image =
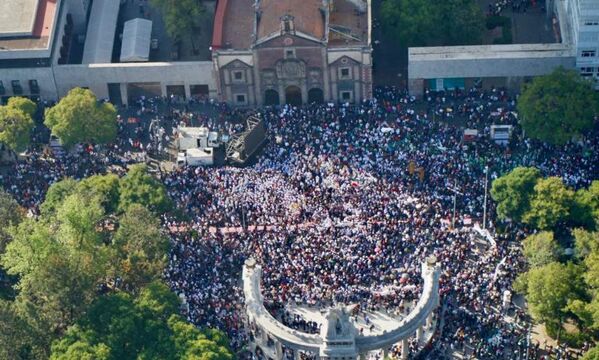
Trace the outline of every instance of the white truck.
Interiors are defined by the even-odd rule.
[[[214,165],[214,149],[209,147],[204,148],[191,148],[178,153],[177,160],[177,166],[181,167],[184,166],[210,166]]]
[[[180,151],[197,148],[205,148],[209,147],[209,136],[210,132],[208,128],[202,127],[178,127],[177,146]]]

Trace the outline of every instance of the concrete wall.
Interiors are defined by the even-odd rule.
[[[6,92],[4,96],[13,96],[11,81],[18,79],[23,90],[23,96],[30,96],[29,80],[36,80],[40,89],[40,98],[45,99],[56,99],[56,88],[51,67],[42,67],[38,68],[22,68],[0,69],[0,79],[1,80]]]
[[[130,63],[75,65],[64,65],[55,67],[54,72],[56,80],[58,97],[64,96],[71,89],[78,86],[90,88],[99,98],[108,98],[108,83],[115,83],[125,84],[130,83],[160,83],[163,90],[163,95],[166,95],[166,85],[184,85],[188,97],[190,85],[208,85],[211,97],[216,97],[216,81],[214,76],[212,62],[208,61],[196,62],[154,63]],[[121,94],[125,103],[127,94]]]
[[[420,94],[423,89],[419,88],[423,79],[450,78],[478,78],[501,77],[514,78],[544,75],[549,73],[559,66],[569,69],[574,69],[576,64],[575,54],[571,46],[566,44],[532,44],[522,45],[494,45],[472,46],[413,48],[409,48],[408,73],[409,90],[416,95]]]

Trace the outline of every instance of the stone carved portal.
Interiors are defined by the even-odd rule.
[[[306,67],[304,62],[296,60],[285,60],[277,63],[276,68],[277,79],[301,79],[306,77]]]

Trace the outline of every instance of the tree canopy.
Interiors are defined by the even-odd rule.
[[[443,1],[429,0],[383,0],[381,7],[381,20],[385,31],[394,34],[400,46],[406,48],[411,46],[456,45],[473,45],[481,43],[484,30],[484,16],[477,2],[473,0],[447,0]]]
[[[555,177],[551,177],[538,180],[534,188],[534,194],[531,199],[530,204],[530,210],[524,216],[523,220],[527,223],[541,229],[551,229],[559,222],[568,219],[574,196],[574,192],[565,186],[561,178]]]
[[[528,236],[523,242],[523,253],[527,259],[528,262],[531,267],[539,267],[557,261],[561,252],[561,248],[555,239],[552,232],[546,232],[546,231]]]
[[[0,142],[3,143],[13,151],[20,152],[26,149],[30,141],[30,133],[34,126],[34,122],[29,114],[21,110],[21,108],[9,106],[0,106]]]
[[[164,18],[167,34],[176,41],[180,41],[185,37],[191,35],[192,28],[197,25],[199,17],[205,10],[200,1],[194,0],[150,0],[150,4],[154,7],[160,10]]]
[[[534,78],[532,82],[524,86],[517,105],[520,116],[520,122],[527,136],[556,145],[563,145],[574,137],[580,136],[593,127],[594,118],[599,112],[599,97],[593,88],[592,82],[579,76],[577,72],[559,68],[551,74]]]
[[[551,322],[561,324],[565,316],[568,303],[574,300],[580,299],[584,291],[584,284],[582,278],[582,270],[579,266],[569,263],[565,265],[557,262],[553,262],[543,266],[532,269],[518,277],[514,285],[515,290],[525,295],[531,315],[537,320],[544,322]]]
[[[167,286],[160,282],[154,282],[143,289],[137,298],[123,292],[100,297],[92,306],[85,316],[75,325],[70,327],[64,337],[54,343],[50,360],[66,360],[88,358],[112,360],[161,359],[201,359],[232,360],[233,356],[225,336],[221,332],[214,330],[201,331],[181,318],[177,313],[179,305],[178,297],[169,290]]]
[[[6,246],[11,239],[9,231],[10,227],[18,225],[23,219],[23,211],[17,202],[11,195],[0,189],[0,254],[3,253]]]
[[[124,211],[134,204],[139,204],[156,213],[160,214],[169,211],[173,205],[163,185],[153,177],[147,173],[147,165],[138,164],[131,167],[126,175],[121,179],[120,188],[119,209]]]
[[[10,237],[0,261],[6,272],[19,278],[16,286],[18,293],[14,301],[6,302],[5,316],[17,327],[0,336],[0,343],[11,343],[15,349],[40,353],[48,352],[52,339],[63,333],[81,317],[86,316],[100,293],[116,294],[121,293],[136,294],[149,284],[161,278],[166,265],[169,246],[168,240],[162,233],[156,215],[138,203],[131,201],[123,211],[119,211],[121,179],[114,175],[99,175],[78,182],[69,178],[56,183],[49,188],[40,217],[23,219],[7,233]],[[76,344],[70,344],[68,351],[61,355],[67,358],[85,358],[98,359],[106,354],[106,348],[101,345],[87,346],[80,341]],[[46,334],[32,338],[17,335],[31,328],[34,333]],[[15,205],[9,202],[6,208],[11,209]],[[13,221],[8,216],[2,221]],[[0,205],[0,213],[5,210]]]
[[[78,143],[109,143],[115,139],[117,134],[116,110],[112,104],[108,103],[99,103],[95,95],[90,90],[79,88],[74,88],[55,106],[46,110],[44,123],[52,132],[55,136],[59,137],[65,147],[70,147]]]
[[[582,226],[588,229],[592,229],[594,228],[599,230],[599,180],[594,180],[587,189],[580,189],[575,193],[574,198],[573,206],[571,210],[571,221],[576,225]]]
[[[490,192],[492,197],[497,203],[497,214],[500,219],[505,219],[509,218],[519,222],[530,209],[530,200],[535,190],[535,186],[541,175],[539,170],[535,168],[517,167],[509,173],[493,181]]]
[[[581,359],[582,360],[599,360],[599,347],[592,347],[586,354],[585,353]]]
[[[37,106],[32,100],[22,97],[12,97],[8,99],[6,106],[12,108],[16,109],[27,115],[31,118],[33,118],[37,111]]]

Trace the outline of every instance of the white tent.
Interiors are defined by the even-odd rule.
[[[102,0],[93,2],[90,18],[88,26],[83,56],[83,64],[106,63],[111,63],[118,15],[120,6],[120,0]]]
[[[121,51],[120,60],[122,62],[141,62],[149,60],[150,47],[152,28],[152,21],[145,19],[137,18],[125,22],[124,26]]]

